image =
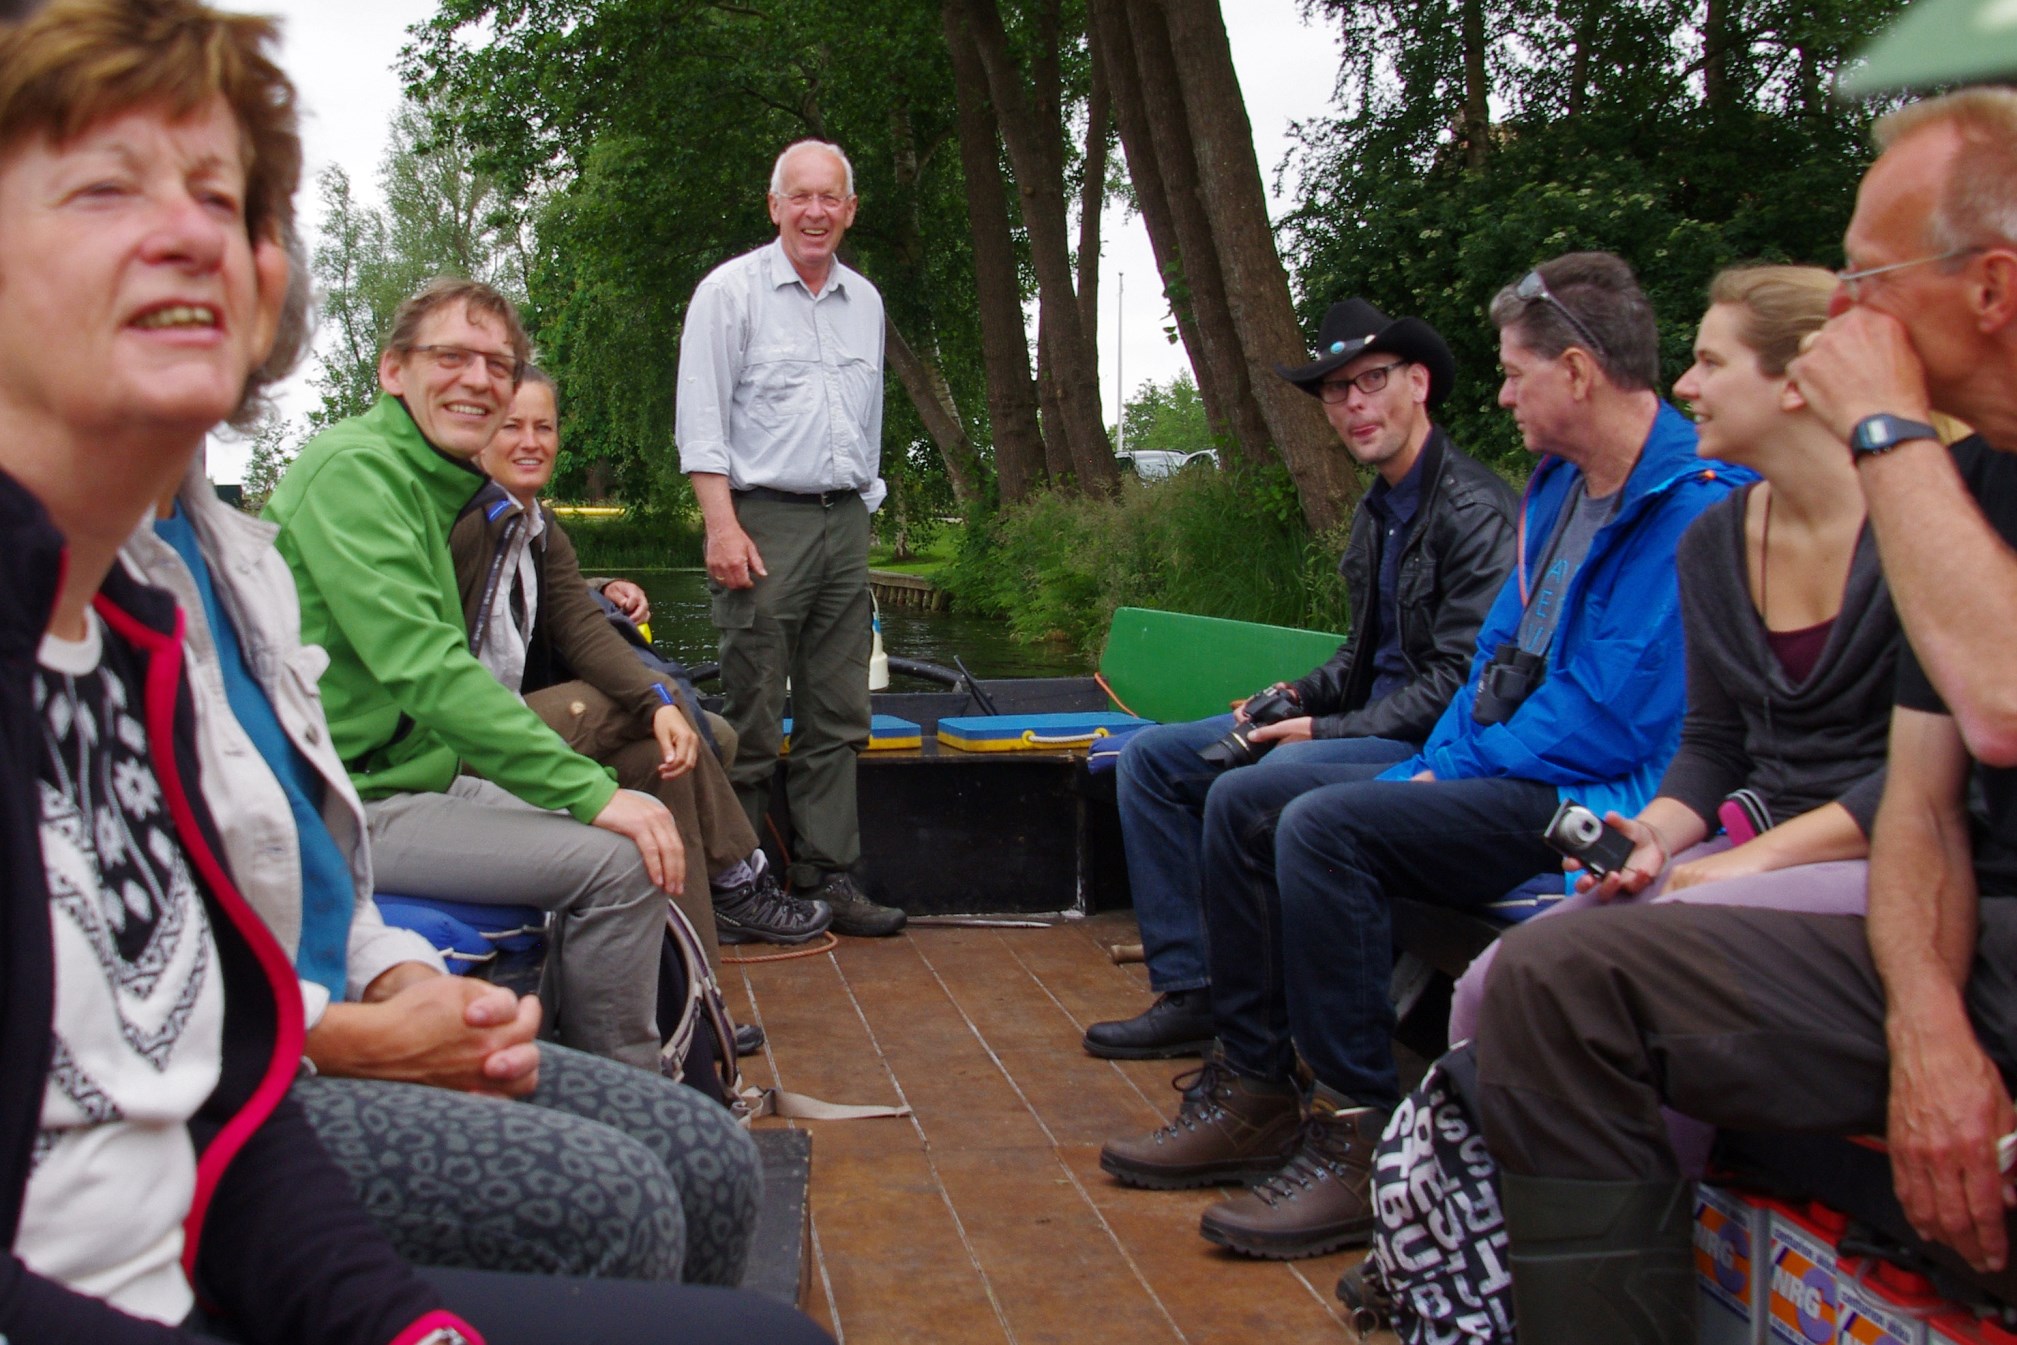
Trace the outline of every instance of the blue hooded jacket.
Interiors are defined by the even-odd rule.
[[[1598,812],[1633,816],[1650,800],[1676,747],[1685,707],[1685,663],[1675,559],[1679,539],[1699,514],[1754,475],[1743,469],[1698,460],[1694,424],[1663,400],[1613,518],[1596,534],[1584,563],[1570,581],[1544,681],[1506,722],[1481,728],[1472,713],[1482,671],[1500,644],[1515,639],[1525,605],[1523,591],[1528,573],[1539,566],[1563,506],[1583,480],[1581,471],[1561,458],[1545,456],[1532,474],[1524,510],[1520,567],[1502,588],[1481,629],[1470,673],[1418,754],[1386,771],[1381,779],[1404,780],[1426,769],[1439,779],[1516,778],[1544,783]]]

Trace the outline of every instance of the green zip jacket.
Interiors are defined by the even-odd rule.
[[[571,749],[471,655],[448,539],[456,516],[485,479],[477,471],[430,446],[399,399],[383,395],[367,413],[341,421],[310,440],[271,496],[265,515],[281,528],[276,543],[300,590],[303,640],[323,647],[331,659],[320,687],[336,749],[363,798],[447,790],[462,765],[536,807],[566,810],[583,823],[593,821],[616,791],[609,771]]]

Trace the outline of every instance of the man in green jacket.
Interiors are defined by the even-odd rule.
[[[454,520],[485,479],[473,464],[504,418],[530,346],[512,304],[488,285],[439,279],[401,305],[378,366],[382,397],[368,412],[333,425],[309,443],[274,492],[266,511],[301,594],[303,641],[324,647],[331,662],[320,683],[334,746],[363,796],[379,890],[423,897],[538,906],[556,913],[543,993],[563,1044],[652,1069],[659,1059],[654,994],[667,894],[681,890],[686,858],[671,814],[651,795],[620,789],[607,770],[569,748],[470,654],[448,539]]]

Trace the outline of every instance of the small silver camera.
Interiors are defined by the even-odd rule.
[[[1630,838],[1606,823],[1590,809],[1570,800],[1562,803],[1542,834],[1543,841],[1561,854],[1578,859],[1588,871],[1600,878],[1623,869],[1635,846]]]

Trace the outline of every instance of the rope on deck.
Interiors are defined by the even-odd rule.
[[[743,965],[773,962],[820,955],[831,951],[838,946],[838,938],[829,930],[823,934],[821,941],[783,951],[749,956],[733,956],[723,953],[720,959],[724,964]]]

